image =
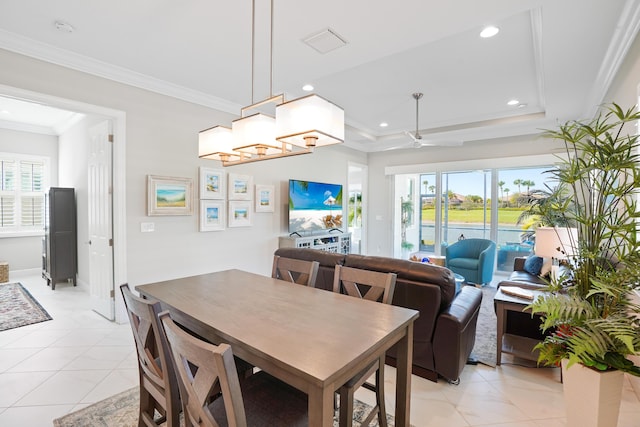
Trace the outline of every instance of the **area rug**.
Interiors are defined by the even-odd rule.
[[[53,423],[54,427],[138,427],[138,414],[139,392],[138,386],[128,390],[91,405],[87,407],[54,420]],[[365,415],[366,416],[371,408],[365,403],[356,400],[354,403],[354,427],[358,427],[362,424],[360,422]],[[390,427],[394,427],[394,418],[388,415],[387,420]],[[373,427],[378,427],[377,417],[370,425]],[[338,427],[338,421],[334,418],[334,427]]]
[[[493,304],[493,300],[497,290],[494,286],[487,285],[482,288],[483,297],[477,323],[476,330],[475,344],[471,354],[471,358],[476,360],[481,363],[491,367],[496,367],[496,343],[497,323],[496,316]]]
[[[20,283],[7,283],[5,284],[0,284],[0,331],[16,328],[27,325],[38,323],[53,319],[47,312]]]

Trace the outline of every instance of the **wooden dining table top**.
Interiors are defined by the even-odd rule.
[[[240,270],[227,270],[218,272],[136,286],[137,290],[144,296],[156,299],[181,323],[213,342],[225,342],[230,344],[235,354],[296,387],[309,393],[320,390],[333,392],[395,343],[412,333],[412,325],[419,313],[415,310],[363,300],[336,293],[295,284]]]

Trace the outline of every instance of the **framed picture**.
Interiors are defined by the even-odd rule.
[[[226,174],[224,170],[215,169],[203,167],[200,167],[200,175],[199,179],[200,183],[200,199],[225,199],[226,191],[226,180],[225,178]]]
[[[251,201],[229,201],[229,205],[228,224],[229,227],[244,227],[251,226]]]
[[[220,200],[200,200],[200,231],[203,232],[224,230],[226,221],[225,220],[226,215],[225,202]]]
[[[191,178],[181,178],[151,175],[147,175],[147,216],[180,215],[192,215],[193,181]]]
[[[252,200],[252,177],[248,175],[244,175],[229,173],[228,186],[229,186],[228,193],[228,200]]]
[[[275,212],[274,203],[275,205],[274,197],[275,187],[272,185],[255,185],[255,212]]]

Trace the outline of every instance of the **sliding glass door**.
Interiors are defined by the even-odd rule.
[[[413,236],[405,231],[404,237],[411,243],[419,244],[419,250],[427,254],[443,255],[446,246],[462,238],[479,238],[490,239],[496,242],[498,249],[497,270],[512,271],[515,256],[525,256],[531,253],[533,249],[532,234],[536,218],[527,217],[526,209],[530,202],[536,198],[544,197],[547,187],[552,188],[554,184],[550,176],[543,172],[549,168],[541,165],[540,167],[512,168],[438,172],[415,175],[419,183],[419,207],[414,214],[419,220],[419,234],[413,242]],[[396,175],[396,185],[412,179],[410,175]]]
[[[461,239],[468,238],[489,238],[490,230],[490,213],[487,205],[489,190],[487,184],[488,179],[490,183],[490,171],[468,171],[464,172],[442,173],[442,193],[443,213],[441,222],[442,236],[442,245],[445,246]]]

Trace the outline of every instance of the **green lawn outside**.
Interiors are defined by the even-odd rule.
[[[450,223],[483,223],[484,213],[483,209],[462,210],[452,209],[449,210],[448,219]],[[517,220],[522,211],[519,209],[510,208],[508,209],[498,209],[498,223],[508,225],[516,225]],[[422,214],[423,222],[432,223],[435,221],[435,209],[423,209]],[[490,222],[490,217],[491,213],[489,209],[486,212],[487,218],[487,222]]]

